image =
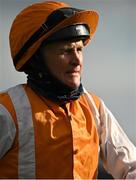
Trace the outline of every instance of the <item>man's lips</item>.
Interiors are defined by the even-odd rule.
[[[65,72],[71,74],[74,73],[80,73],[80,68],[75,68],[77,69],[72,69]]]
[[[80,75],[80,71],[68,71],[66,74],[67,76],[72,77],[79,77]]]
[[[65,72],[70,74],[73,73],[80,73],[80,71],[69,71]]]
[[[80,71],[67,71],[66,74],[70,75],[74,75],[72,76],[76,75],[76,76],[80,74]]]

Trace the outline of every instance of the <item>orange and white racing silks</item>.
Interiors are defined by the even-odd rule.
[[[0,95],[0,178],[6,179],[10,178],[29,179],[36,179],[40,178],[51,179],[96,179],[98,163],[99,147],[100,145],[101,150],[100,152],[104,162],[105,168],[116,178],[130,178],[135,176],[136,158],[136,149],[128,139],[111,113],[106,107],[101,99],[95,96],[90,94],[85,90],[83,95],[78,100],[68,103],[63,107],[59,106],[51,101],[38,96],[33,90],[26,85],[18,85],[9,89]]]
[[[65,105],[66,110],[52,102],[41,98],[36,94],[27,86],[20,85],[10,89],[5,93],[0,96],[0,126],[4,128],[0,128],[0,178],[29,178],[68,179],[78,178],[85,179],[96,178],[98,162],[98,152],[99,140],[94,120],[87,101],[85,97],[81,96],[79,100]]]

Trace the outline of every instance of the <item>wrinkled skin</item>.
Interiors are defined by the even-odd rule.
[[[82,51],[84,46],[82,41],[81,40],[79,41],[62,41],[54,43],[49,44],[44,47],[42,51],[44,62],[48,68],[51,73],[60,81],[66,85],[72,88],[76,88],[79,87],[80,83],[81,74],[83,65],[83,53]]]

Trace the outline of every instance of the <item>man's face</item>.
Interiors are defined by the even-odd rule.
[[[83,52],[82,54],[83,46],[84,46],[82,41],[81,40],[79,41],[64,41],[60,42],[52,43],[44,47],[43,52],[44,61],[50,72],[60,81],[68,86],[72,88],[76,88],[79,87],[81,74],[83,63]]]

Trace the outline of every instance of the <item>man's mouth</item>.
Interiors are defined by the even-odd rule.
[[[65,73],[72,75],[79,75],[80,73],[80,71],[74,71],[76,70],[72,71],[68,71]]]
[[[80,68],[77,68],[69,70],[65,73],[74,74],[80,74]]]

